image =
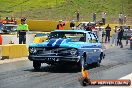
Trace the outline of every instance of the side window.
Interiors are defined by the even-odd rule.
[[[98,37],[93,33],[92,32],[93,38],[93,43],[97,43],[98,41]]]
[[[88,35],[89,33],[88,38],[88,40],[91,44],[92,42],[92,35],[89,31]]]
[[[90,43],[97,43],[98,41],[98,40],[97,36],[93,33],[89,32],[89,36],[88,39]]]
[[[92,37],[92,43],[96,43],[96,39],[94,35],[92,34],[91,33]]]

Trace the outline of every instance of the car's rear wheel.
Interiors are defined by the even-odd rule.
[[[33,64],[34,70],[39,70],[41,66],[41,63],[39,62],[33,61]]]

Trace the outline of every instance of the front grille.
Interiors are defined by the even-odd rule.
[[[71,55],[70,52],[71,48],[65,48],[51,47],[40,47],[42,48],[37,48],[37,53],[38,55],[43,54],[49,54],[54,53],[60,55]]]

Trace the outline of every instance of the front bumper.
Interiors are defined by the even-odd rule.
[[[57,62],[55,63],[60,62],[64,62],[62,61],[67,62],[78,62],[80,60],[80,56],[40,56],[34,55],[30,55],[29,54],[28,59],[32,61],[37,61],[47,63]]]

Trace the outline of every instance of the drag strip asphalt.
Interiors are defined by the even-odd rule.
[[[41,70],[37,71],[34,71],[32,66],[32,62],[28,60],[23,60],[25,61],[21,61],[3,64],[0,65],[0,88],[82,88],[82,87],[79,82],[78,79],[81,75],[81,72],[79,71],[74,67],[67,66],[63,66],[59,67],[60,66],[55,67],[53,66],[49,66],[46,64],[42,64],[42,66]],[[110,49],[106,50],[106,58],[104,59],[103,60],[100,67],[95,67],[91,66],[87,67],[87,71],[88,69],[90,79],[120,79],[120,78],[132,73],[132,50],[129,49],[129,46],[124,46],[124,48],[115,47]],[[88,86],[84,88],[98,88],[101,86]]]

